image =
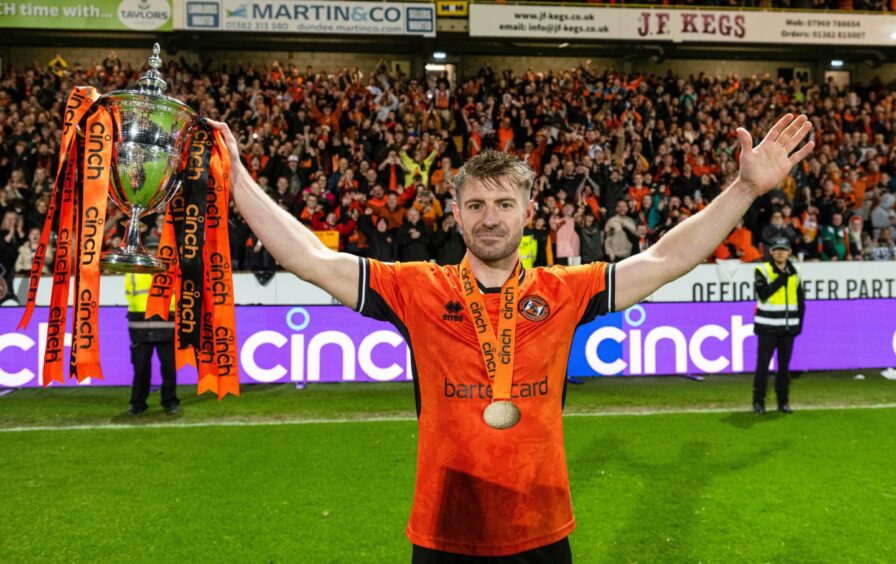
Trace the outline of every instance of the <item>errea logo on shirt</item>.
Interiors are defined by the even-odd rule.
[[[526,319],[533,322],[539,322],[545,320],[550,314],[550,307],[545,299],[536,295],[532,295],[526,297],[521,300],[518,309],[520,314]]]
[[[445,309],[446,313],[442,317],[444,321],[459,322],[463,322],[465,318],[461,314],[464,305],[457,301],[450,301],[445,304]]]

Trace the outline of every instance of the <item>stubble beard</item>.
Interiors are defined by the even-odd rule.
[[[483,262],[490,263],[503,260],[511,256],[519,247],[522,237],[522,230],[514,234],[508,234],[505,229],[487,230],[481,229],[476,233],[470,234],[463,230],[463,239],[469,251],[478,259]],[[484,235],[493,235],[501,238],[501,242],[487,242],[480,238]]]

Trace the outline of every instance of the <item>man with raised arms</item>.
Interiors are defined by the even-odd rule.
[[[576,327],[606,313],[626,309],[704,261],[739,221],[755,199],[775,187],[814,147],[812,141],[797,149],[812,127],[805,115],[781,117],[757,147],[746,129],[736,130],[741,152],[739,177],[705,209],[668,232],[654,247],[615,264],[597,263],[581,266],[522,269],[518,252],[523,230],[535,212],[531,195],[534,173],[522,160],[489,150],[468,161],[455,176],[457,199],[451,209],[469,250],[460,265],[440,266],[430,263],[385,263],[329,250],[307,229],[259,188],[239,161],[237,143],[225,124],[212,123],[224,133],[233,163],[232,181],[235,203],[257,237],[285,269],[323,289],[361,314],[393,323],[404,336],[411,350],[419,432],[415,494],[406,534],[413,544],[413,563],[494,561],[559,563],[572,561],[567,538],[575,526],[570,499],[562,426],[567,355]]]

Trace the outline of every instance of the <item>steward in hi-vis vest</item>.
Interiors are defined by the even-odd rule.
[[[801,333],[805,308],[805,299],[798,271],[790,259],[790,242],[785,238],[777,238],[771,247],[772,261],[756,266],[754,287],[757,301],[754,330],[758,338],[757,364],[753,389],[753,412],[761,414],[765,412],[765,398],[770,360],[777,349],[778,370],[775,379],[775,388],[779,412],[790,413],[789,400],[789,365],[792,353],[794,338]]]
[[[520,260],[524,268],[529,269],[534,268],[538,250],[538,244],[531,229],[526,227],[521,241],[519,250],[520,256]]]
[[[145,314],[153,277],[149,274],[137,274],[131,273],[125,275],[125,291],[128,303],[128,325],[131,344],[131,359],[134,370],[134,376],[132,384],[129,415],[138,415],[148,409],[147,401],[150,389],[151,373],[151,361],[154,348],[160,361],[162,374],[161,403],[166,412],[170,415],[180,414],[179,401],[176,394],[176,375],[174,331],[174,302],[172,297],[171,313],[167,322],[157,315],[147,320]],[[147,248],[156,246],[151,239],[146,243]]]

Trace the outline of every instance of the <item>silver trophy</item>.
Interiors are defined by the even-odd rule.
[[[159,43],[155,43],[149,62],[150,69],[137,80],[138,89],[115,91],[101,96],[94,104],[109,111],[113,125],[113,144],[111,162],[111,184],[110,197],[130,218],[127,232],[119,248],[102,254],[100,265],[103,270],[116,272],[153,273],[166,271],[165,262],[146,253],[141,244],[139,228],[141,217],[163,210],[180,187],[178,172],[184,159],[191,131],[197,122],[198,114],[185,104],[164,94],[167,84],[158,70],[161,64]]]

